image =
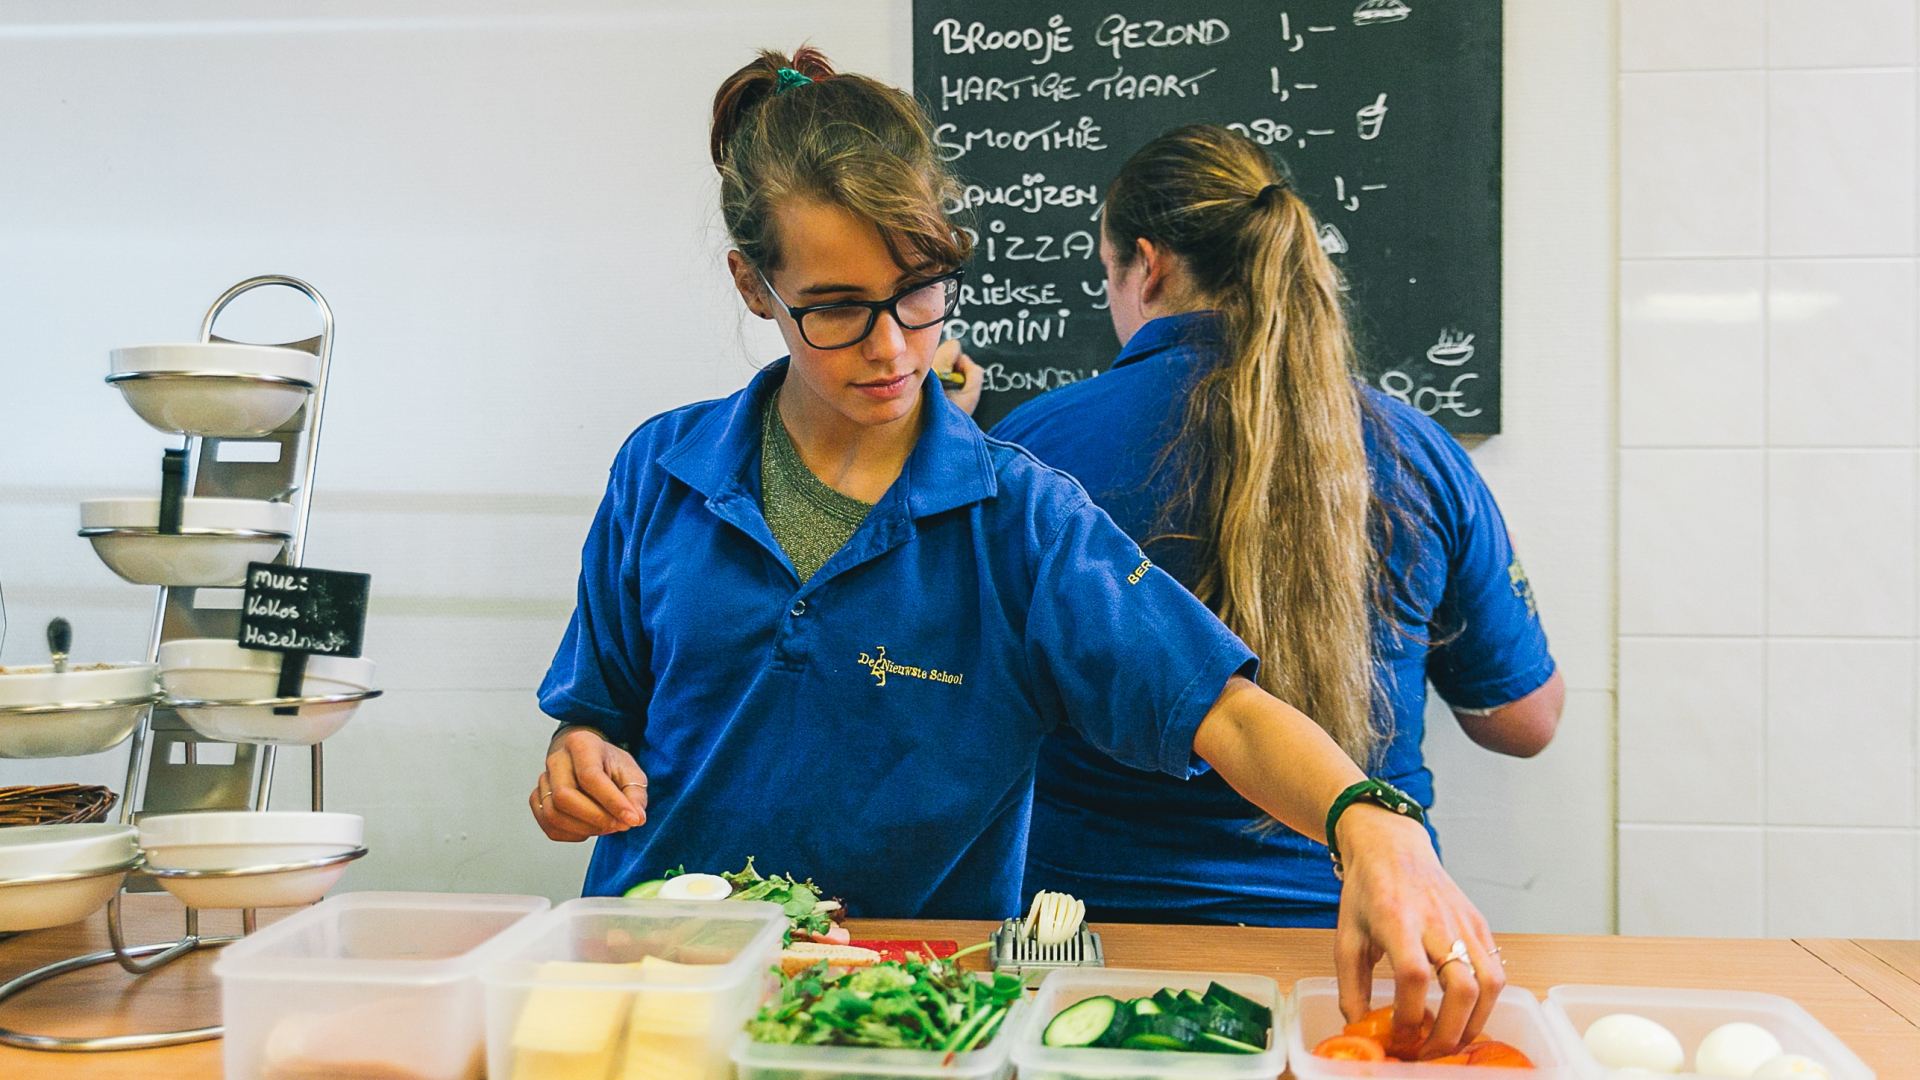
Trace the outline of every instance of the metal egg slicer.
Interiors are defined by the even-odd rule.
[[[1008,919],[991,935],[989,961],[993,969],[1023,976],[1062,968],[1105,967],[1101,938],[1086,926],[1084,903],[1066,894],[1041,891],[1036,894],[1027,916],[1022,919]]]
[[[248,560],[301,567],[335,330],[331,309],[314,287],[296,278],[266,274],[227,289],[204,315],[198,343],[117,349],[109,381],[138,415],[157,429],[185,437],[184,449],[167,451],[156,525],[153,500],[103,500],[82,505],[82,534],[119,577],[158,587],[145,669],[156,672],[166,644],[235,644],[242,614],[233,599]],[[290,680],[281,654],[281,691],[258,695],[172,693],[149,681],[142,696],[120,699],[0,705],[0,757],[72,757],[129,743],[127,776],[116,820],[121,825],[192,811],[263,812],[270,806],[278,745],[306,745],[311,753],[311,811],[325,809],[322,744],[360,702],[381,694],[370,686],[308,696],[296,669]],[[172,866],[137,847],[125,863],[96,870],[0,880],[0,891],[94,883],[112,891],[105,903],[111,948],[52,963],[0,983],[0,1001],[66,974],[113,963],[138,977],[196,950],[224,945],[241,937],[201,935],[198,907],[241,907],[244,933],[253,932],[255,912],[278,883],[319,896],[366,847],[333,837],[316,849],[329,853],[309,860],[209,869]],[[243,294],[267,285],[294,289],[311,301],[323,325],[318,336],[279,345],[250,345],[213,334],[220,313]],[[48,1051],[114,1051],[176,1045],[219,1038],[224,1028],[218,1025],[174,1031],[93,1037],[41,1035],[0,1027],[0,1044]],[[163,886],[187,902],[184,933],[176,940],[129,946],[122,921],[122,899],[128,891],[155,892]],[[270,522],[195,520],[196,505],[240,509]],[[64,625],[50,628],[49,645],[62,668],[69,635]],[[265,821],[228,813],[245,829]],[[88,520],[97,511],[117,519]]]

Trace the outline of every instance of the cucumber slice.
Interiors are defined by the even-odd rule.
[[[1205,996],[1209,1000],[1224,1006],[1241,1016],[1257,1027],[1270,1029],[1272,1024],[1272,1014],[1269,1008],[1229,989],[1216,982],[1211,982]]]
[[[1207,1014],[1208,1004],[1199,993],[1189,989],[1179,992],[1179,1006],[1177,1010],[1183,1014],[1198,1018]]]
[[[1140,998],[1128,1002],[1128,1006],[1136,1016],[1159,1015],[1165,1010],[1151,998]]]
[[[628,898],[651,898],[656,896],[665,883],[665,879],[655,879],[639,883],[627,891],[624,896]]]
[[[1210,1007],[1209,1014],[1201,1023],[1203,1033],[1222,1037],[1236,1042],[1248,1044],[1265,1044],[1268,1029],[1260,1028],[1215,1002]]]
[[[1153,995],[1152,1000],[1164,1011],[1177,1011],[1178,998],[1173,991],[1163,988]]]
[[[1158,1050],[1190,1050],[1201,1034],[1199,1026],[1189,1018],[1169,1013],[1160,1013],[1144,1016],[1136,1016],[1125,1037],[1119,1044],[1122,1048]]]
[[[1191,1049],[1191,1044],[1181,1042],[1174,1038],[1149,1032],[1140,1032],[1130,1035],[1122,1041],[1121,1047],[1127,1049],[1158,1051],[1187,1051]]]
[[[1210,1032],[1205,1032],[1192,1048],[1195,1050],[1218,1053],[1251,1054],[1261,1053],[1263,1048],[1246,1042],[1237,1040]]]
[[[1099,996],[1076,1003],[1059,1012],[1049,1023],[1042,1036],[1043,1045],[1054,1047],[1084,1047],[1094,1045],[1116,1022],[1121,1013],[1118,1000],[1107,996]]]

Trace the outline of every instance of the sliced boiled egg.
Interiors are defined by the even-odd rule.
[[[1600,1064],[1611,1069],[1637,1068],[1656,1073],[1678,1073],[1684,1061],[1684,1052],[1677,1038],[1662,1025],[1639,1015],[1622,1013],[1603,1016],[1588,1027],[1583,1037],[1583,1044]]]
[[[1764,1028],[1748,1022],[1732,1022],[1716,1028],[1703,1039],[1695,1053],[1695,1071],[1705,1076],[1746,1079],[1754,1076],[1759,1067],[1781,1056],[1783,1052],[1777,1038]]]
[[[1829,1080],[1829,1074],[1825,1067],[1813,1059],[1798,1054],[1784,1054],[1764,1062],[1753,1074],[1754,1080]]]
[[[723,900],[731,894],[732,886],[724,879],[716,875],[700,873],[690,873],[669,878],[660,887],[656,895],[660,899],[695,900]]]

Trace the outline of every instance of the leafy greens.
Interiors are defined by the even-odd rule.
[[[758,1042],[798,1045],[829,1045],[967,1052],[987,1042],[1003,1022],[1012,1004],[1022,996],[1022,979],[1000,973],[989,983],[947,961],[935,961],[883,962],[829,979],[824,961],[793,977],[782,975],[781,992],[747,1026],[751,1037]]]

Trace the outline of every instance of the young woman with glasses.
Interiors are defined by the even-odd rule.
[[[1315,723],[1254,685],[1255,658],[1198,600],[1150,562],[1073,481],[983,434],[928,378],[969,240],[941,209],[955,185],[935,155],[926,118],[907,95],[859,75],[836,75],[820,54],[804,48],[790,59],[768,52],[726,80],[716,96],[712,135],[733,279],[749,311],[776,322],[790,351],[735,395],[674,410],[643,423],[621,450],[585,548],[577,609],[539,696],[542,709],[561,722],[528,805],[554,840],[598,839],[584,890],[613,895],[676,866],[715,871],[746,863],[815,879],[845,898],[855,916],[1002,918],[1017,913],[1036,756],[1046,732],[1065,726],[1118,760],[1183,778],[1210,769],[1280,820],[1313,836],[1334,827],[1353,898],[1344,939],[1390,958],[1415,1020],[1438,957],[1446,999],[1431,1044],[1446,1050],[1476,1033],[1503,981],[1486,924],[1441,869],[1424,829],[1398,813]]]

